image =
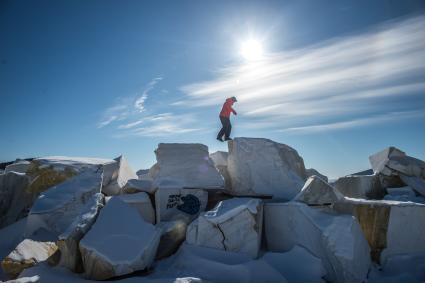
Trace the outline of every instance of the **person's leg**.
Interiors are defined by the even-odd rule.
[[[225,119],[224,117],[220,117],[220,122],[221,120],[222,127],[217,136],[218,137],[216,138],[221,140],[223,136],[224,135],[225,135],[226,124]]]
[[[225,140],[228,140],[230,138],[231,128],[230,118],[226,118],[225,134]]]

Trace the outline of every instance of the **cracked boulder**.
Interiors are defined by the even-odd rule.
[[[153,181],[154,188],[184,188],[209,189],[223,189],[224,185],[223,178],[215,167],[209,156],[208,147],[202,144],[194,144],[160,143],[155,151],[157,162],[151,169],[149,174]]]
[[[296,201],[303,202],[309,205],[318,205],[333,204],[341,200],[345,197],[337,190],[332,187],[320,177],[314,175],[307,180],[304,186],[301,191],[294,199]]]
[[[231,180],[231,194],[243,196],[272,196],[275,198],[290,200],[298,194],[303,186],[307,177],[303,159],[299,155],[296,150],[284,144],[281,144],[268,139],[258,138],[236,138],[228,143],[229,148],[228,163],[227,169]]]
[[[41,229],[48,231],[57,237],[66,231],[80,215],[86,211],[87,205],[93,203],[93,199],[97,200],[98,195],[101,191],[102,179],[102,171],[99,169],[95,171],[88,170],[64,182],[49,189],[40,195],[32,207],[27,219],[25,234],[29,236]]]
[[[79,246],[82,257],[86,278],[93,280],[105,280],[114,277],[127,274],[150,267],[155,257],[161,234],[161,231],[153,225],[144,221],[137,209],[124,202],[117,197],[112,197],[101,211],[97,220],[89,231],[80,242]]]
[[[366,278],[369,269],[371,265],[370,250],[368,243],[357,220],[350,215],[341,215],[326,213],[316,208],[313,208],[301,203],[293,202],[286,203],[266,203],[264,208],[265,230],[267,249],[272,252],[284,252],[289,251],[297,245],[302,246],[317,258],[320,258],[326,270],[325,280],[332,282],[363,282]]]
[[[57,263],[57,258],[53,259],[52,256],[57,257],[57,252],[58,248],[54,242],[41,242],[35,241],[28,239],[23,240],[6,258],[2,260],[1,265],[4,272],[11,278],[16,278],[23,270],[31,267],[50,258],[52,264]]]
[[[253,258],[257,258],[260,247],[262,228],[262,203],[260,199],[244,198],[234,198],[221,202],[212,210],[201,215],[189,225],[185,241],[189,244],[206,247],[247,254]]]
[[[208,192],[200,189],[164,188],[159,188],[155,193],[156,222],[158,223],[162,221],[171,221],[180,219],[186,221],[184,222],[189,223],[197,217],[198,217],[201,212],[205,211],[208,201]]]
[[[103,206],[104,200],[104,195],[100,193],[97,193],[89,199],[81,210],[79,215],[74,220],[68,228],[58,238],[57,244],[61,253],[60,265],[66,267],[74,272],[83,272],[82,260],[79,248],[79,242],[92,226],[96,219],[100,210]]]

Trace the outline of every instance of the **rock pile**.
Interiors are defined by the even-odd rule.
[[[12,278],[30,276],[40,271],[59,270],[42,263],[65,267],[73,272],[74,279],[109,280],[136,272],[149,282],[183,282],[256,282],[362,282],[366,280],[374,263],[384,265],[401,254],[425,253],[425,163],[393,147],[388,148],[371,156],[370,161],[373,170],[342,177],[332,183],[315,169],[306,169],[302,158],[293,148],[267,139],[251,138],[236,138],[228,143],[229,151],[209,154],[207,147],[201,144],[159,144],[155,151],[157,162],[148,170],[133,171],[123,156],[111,160],[83,158],[49,157],[7,164],[5,171],[0,173],[0,225],[8,225],[24,217],[26,224],[21,243],[3,259],[2,264],[5,273]],[[54,272],[44,278],[57,278]]]

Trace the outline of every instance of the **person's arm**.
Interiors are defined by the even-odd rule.
[[[230,108],[234,115],[237,115],[237,113],[230,105]]]

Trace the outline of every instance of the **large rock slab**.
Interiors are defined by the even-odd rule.
[[[118,196],[117,197],[131,206],[135,208],[139,211],[141,217],[147,222],[153,224],[155,224],[155,212],[153,208],[151,200],[148,194],[144,192],[139,193],[122,195]]]
[[[397,254],[408,253],[425,252],[425,241],[423,241],[425,234],[425,205],[411,202],[407,202],[380,200],[363,200],[346,198],[345,201],[335,204],[334,209],[340,213],[347,213],[356,217],[371,248],[371,255],[374,260],[378,262],[384,262],[387,257]]]
[[[4,272],[11,278],[16,278],[23,270],[33,266],[40,262],[45,261],[57,252],[57,245],[53,242],[41,242],[35,241],[28,239],[23,240],[6,258],[2,260],[1,265]]]
[[[10,172],[5,174],[0,174],[0,228],[7,226],[26,216],[31,206],[39,194],[34,193],[28,189],[30,182],[30,178],[21,173]]]
[[[32,207],[27,219],[27,225],[25,234],[29,236],[38,230],[43,229],[52,233],[57,236],[65,232],[78,216],[87,209],[87,204],[92,202],[93,198],[97,199],[97,194],[101,193],[102,177],[102,170],[94,171],[88,170],[62,183],[51,188],[39,196]]]
[[[100,210],[103,206],[104,202],[104,195],[100,193],[97,193],[88,200],[82,209],[80,209],[79,214],[65,231],[58,238],[57,244],[61,253],[60,265],[66,267],[72,271],[80,273],[83,272],[82,258],[79,249],[79,242],[92,226],[96,219]]]
[[[110,175],[110,181],[102,188],[102,192],[107,195],[116,195],[121,194],[123,189],[127,183],[131,179],[138,179],[137,175],[132,169],[128,163],[124,156],[120,156],[115,159],[115,163],[110,165],[105,168],[104,176]]]
[[[262,228],[262,203],[260,199],[244,198],[234,198],[221,202],[212,210],[201,215],[193,222],[189,225],[186,237],[187,243],[200,246],[247,254],[256,259],[260,248]]]
[[[204,190],[198,189],[169,188],[159,188],[155,193],[156,222],[158,223],[162,221],[171,221],[179,219],[183,220],[189,223],[193,220],[198,217],[200,213],[204,211],[208,202],[208,192]]]
[[[381,183],[379,175],[350,175],[337,179],[333,184],[334,188],[341,192],[344,196],[353,198],[370,199],[382,199],[385,193],[385,191]]]
[[[421,160],[409,156],[404,152],[394,147],[389,147],[379,152],[374,154],[369,157],[370,162],[375,173],[380,173],[387,176],[394,175],[401,173],[408,176],[414,176],[418,177],[425,178],[425,162]]]
[[[101,211],[97,220],[90,230],[80,242],[80,248],[86,277],[95,280],[103,280],[117,276],[128,274],[138,270],[142,270],[150,266],[154,260],[160,238],[161,231],[151,224],[144,221],[137,210],[116,197],[112,198]]]
[[[333,204],[343,199],[345,197],[337,190],[332,187],[320,177],[314,175],[308,179],[300,192],[293,200],[303,202],[309,205],[318,205]]]
[[[222,177],[215,167],[211,159],[209,158],[208,147],[201,144],[194,144],[160,143],[155,151],[157,162],[150,170],[150,175],[154,183],[154,187],[161,188],[187,188],[210,189],[222,189],[224,186],[224,181]]]
[[[425,181],[421,178],[413,176],[411,176],[401,175],[400,177],[403,182],[410,187],[420,194],[421,196],[425,197]]]
[[[327,272],[325,279],[332,282],[361,282],[365,280],[371,263],[369,246],[356,219],[349,215],[344,215],[328,214],[317,209],[308,207],[304,204],[295,202],[287,203],[266,203],[264,212],[266,241],[268,250],[275,252],[283,252],[291,250],[294,246],[298,245],[302,246],[315,256],[321,259]]]
[[[150,194],[154,194],[157,188],[153,188],[152,180],[148,179],[129,179],[122,189],[122,193],[125,194],[131,194],[141,192],[145,192]]]
[[[236,138],[228,143],[229,149],[228,164],[227,168],[231,179],[231,189],[230,193],[236,195],[248,195],[252,196],[257,195],[263,195],[289,200],[296,196],[303,186],[306,179],[306,173],[303,160],[293,148],[267,139],[257,138]]]

